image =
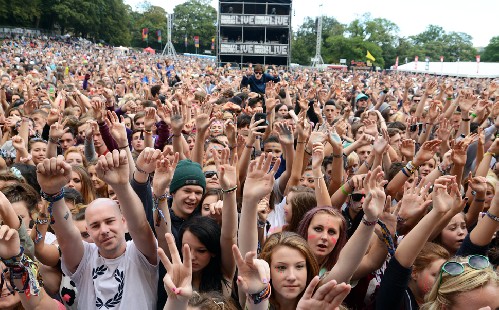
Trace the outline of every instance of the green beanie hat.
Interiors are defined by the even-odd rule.
[[[206,185],[206,179],[199,163],[187,159],[178,162],[170,185],[170,193],[174,193],[180,188],[187,185],[197,185],[202,187],[204,193]]]

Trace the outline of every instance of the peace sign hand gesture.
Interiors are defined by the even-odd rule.
[[[246,253],[245,257],[243,258],[237,245],[233,245],[232,248],[233,253],[238,269],[238,280],[237,278],[238,286],[247,294],[255,294],[260,292],[266,288],[270,280],[270,268],[267,262],[261,259],[256,259],[256,252],[253,251]]]

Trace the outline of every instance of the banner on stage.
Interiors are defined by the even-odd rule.
[[[256,44],[235,44],[221,43],[219,54],[247,54],[268,55],[288,55],[288,45]]]
[[[224,14],[220,14],[220,25],[251,25],[274,26],[290,26],[290,16],[270,15],[242,15]]]

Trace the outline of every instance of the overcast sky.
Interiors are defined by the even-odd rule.
[[[446,0],[420,0],[416,1],[374,0],[348,0],[344,1],[326,0],[293,0],[293,6],[294,14],[292,23],[295,30],[307,16],[313,17],[318,16],[320,11],[325,15],[334,17],[342,23],[346,24],[368,12],[375,18],[379,17],[388,19],[398,25],[400,29],[399,36],[410,36],[423,32],[428,25],[432,24],[441,26],[446,31],[465,32],[473,37],[473,43],[475,47],[485,47],[493,36],[499,36],[499,0],[454,1]],[[165,8],[170,14],[175,6],[184,2],[183,0],[148,0],[151,4]],[[123,0],[135,9],[137,4],[144,1],[138,0]],[[218,7],[218,0],[212,0],[211,4],[216,8]],[[319,6],[322,2],[323,9],[319,11]]]

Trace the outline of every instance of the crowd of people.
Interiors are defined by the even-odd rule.
[[[0,48],[0,205],[1,309],[427,309],[499,309],[499,238],[499,165],[499,81],[392,72],[341,72],[247,64],[240,69],[227,64],[221,67],[207,60],[180,56],[175,59],[135,52],[125,55],[87,41],[19,37],[2,40]]]

